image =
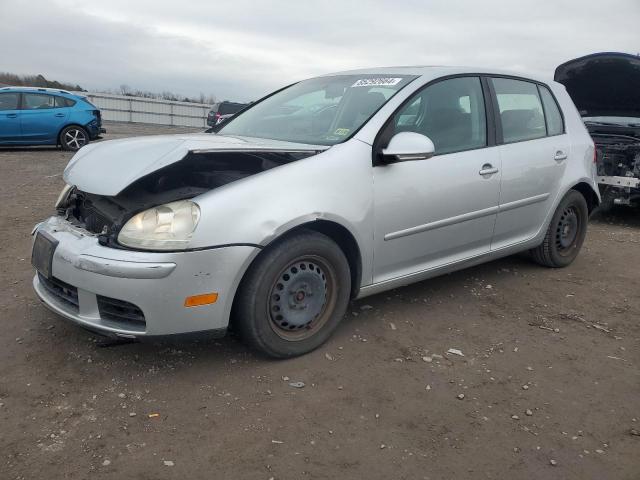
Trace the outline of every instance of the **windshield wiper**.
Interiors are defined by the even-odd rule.
[[[640,123],[628,123],[606,122],[598,121],[586,120],[582,122],[586,125],[604,126],[625,127],[629,127],[636,128],[640,127]]]
[[[624,125],[617,123],[605,122],[597,121],[593,121],[588,120],[584,121],[585,126],[586,125],[592,125],[611,126],[624,126]]]

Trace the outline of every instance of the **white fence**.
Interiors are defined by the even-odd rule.
[[[103,119],[108,121],[133,122],[153,124],[199,127],[207,127],[206,118],[212,107],[211,105],[195,103],[161,100],[102,93],[76,92],[80,95],[86,96],[88,100],[101,110]]]

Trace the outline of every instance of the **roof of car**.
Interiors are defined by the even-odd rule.
[[[68,95],[72,95],[72,93],[68,91],[62,89],[48,88],[41,87],[19,86],[7,86],[2,88],[1,86],[0,91],[20,91],[37,92],[60,93],[66,94]]]
[[[359,74],[368,75],[374,74],[391,75],[414,75],[435,78],[449,75],[468,74],[484,74],[501,75],[519,77],[547,83],[553,81],[550,75],[547,77],[520,71],[514,71],[482,67],[462,66],[416,65],[418,66],[397,66],[374,68],[369,68],[345,71],[328,74],[325,76],[340,75],[355,75]]]

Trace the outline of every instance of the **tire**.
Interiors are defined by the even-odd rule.
[[[89,143],[89,134],[85,129],[79,126],[72,125],[64,128],[60,133],[59,137],[60,143],[63,149],[69,151],[77,151],[83,146]]]
[[[328,237],[320,233],[304,230],[265,248],[252,264],[242,280],[234,304],[233,325],[243,341],[266,355],[276,358],[285,358],[298,356],[316,349],[328,339],[344,316],[350,298],[351,278],[348,261],[340,247]]]
[[[543,243],[531,251],[533,259],[541,265],[552,268],[559,268],[568,266],[575,260],[583,244],[586,234],[589,214],[586,200],[581,193],[575,190],[570,190],[561,201],[554,214],[548,228]]]

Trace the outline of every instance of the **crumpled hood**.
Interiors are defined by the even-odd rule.
[[[554,79],[565,86],[569,94],[582,116],[609,116],[640,117],[640,57],[622,53],[597,53],[569,61],[557,67],[555,72]]]
[[[190,152],[227,151],[323,151],[328,147],[249,137],[227,136],[205,133],[193,134],[171,135],[138,137],[93,143],[82,148],[70,161],[64,171],[64,180],[70,185],[76,186],[82,191],[99,195],[115,196],[136,180],[164,167],[182,160]]]

